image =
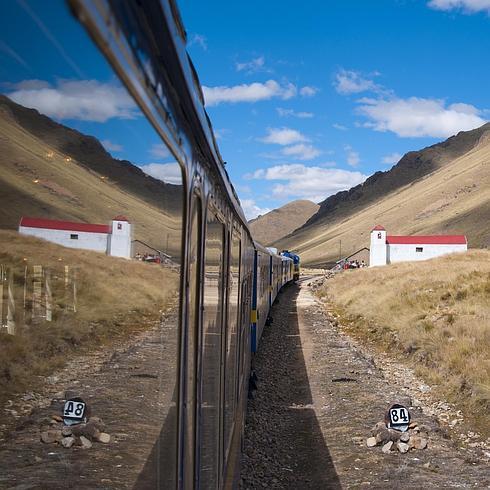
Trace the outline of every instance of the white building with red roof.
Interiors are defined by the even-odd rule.
[[[109,225],[99,224],[94,224],[38,218],[22,217],[19,224],[19,233],[36,237],[70,248],[90,250],[105,253],[112,256],[127,258],[131,258],[131,243],[132,234],[131,225],[126,217],[119,215],[114,218]]]
[[[385,228],[380,225],[376,225],[371,232],[370,261],[370,266],[379,266],[398,262],[424,260],[455,252],[463,252],[467,250],[467,240],[465,235],[432,235],[424,236],[420,235],[404,236],[387,235]]]

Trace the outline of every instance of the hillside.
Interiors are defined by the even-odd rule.
[[[134,225],[134,238],[142,240],[159,249],[165,249],[167,234],[171,237],[169,245],[169,253],[176,253],[180,236],[181,187],[164,183],[147,175],[137,167],[129,162],[112,158],[97,139],[57,123],[35,110],[23,107],[0,95],[0,187],[0,229],[16,229],[22,215],[86,222],[106,223],[116,215],[125,214]]]
[[[470,247],[488,247],[490,243],[490,224],[488,220],[490,213],[490,123],[478,129],[460,133],[444,142],[418,152],[407,153],[391,171],[373,175],[363,184],[329,198],[322,203],[318,212],[300,229],[275,243],[276,247],[293,249],[301,253],[304,263],[315,264],[324,264],[338,259],[339,245],[341,240],[343,255],[348,255],[362,247],[369,246],[369,233],[374,224],[382,224],[390,234],[421,234],[444,233],[467,234]]]
[[[292,232],[303,225],[312,216],[318,211],[319,205],[307,200],[296,200],[250,221],[249,223],[254,239],[263,244],[269,245]]]

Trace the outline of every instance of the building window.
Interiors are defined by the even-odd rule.
[[[416,252],[423,252],[423,247],[416,247]]]
[[[78,240],[78,236],[79,238],[78,234],[70,234],[70,239],[77,240]]]

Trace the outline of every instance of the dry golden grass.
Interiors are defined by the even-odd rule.
[[[382,349],[387,350],[413,365],[419,375],[435,386],[438,393],[462,407],[471,420],[489,436],[490,427],[490,250],[476,250],[463,254],[456,254],[422,262],[401,263],[383,267],[345,271],[326,283],[320,294],[332,301],[347,322],[350,333],[362,339],[369,339]]]
[[[111,257],[95,252],[70,249],[10,231],[0,231],[0,264],[15,272],[14,285],[16,304],[16,335],[0,334],[0,402],[12,393],[28,388],[39,375],[47,375],[62,364],[69,357],[93,347],[108,344],[114,340],[151,327],[159,319],[161,312],[169,308],[175,300],[178,283],[178,273],[157,265]],[[24,275],[26,264],[31,273],[33,265],[41,265],[50,272],[53,297],[53,322],[28,320],[32,309],[32,277],[28,283],[27,308],[23,308],[24,284]],[[64,268],[66,264],[76,274],[76,312],[73,311],[73,276],[70,276],[70,284],[65,287]]]

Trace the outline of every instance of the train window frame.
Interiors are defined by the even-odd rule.
[[[225,220],[212,196],[208,196],[204,222],[206,226],[203,237],[204,250],[203,253],[202,309],[201,338],[200,379],[200,383],[201,397],[199,405],[199,432],[200,436],[199,443],[199,449],[202,449],[203,439],[204,433],[201,420],[204,384],[204,379],[206,373],[204,363],[204,333],[206,313],[205,309],[207,252],[208,228],[211,215],[213,220],[221,225],[221,261],[219,273],[218,288],[219,299],[218,300],[218,312],[217,317],[220,323],[220,329],[218,373],[219,378],[218,387],[218,397],[217,408],[218,426],[216,459],[215,463],[216,479],[215,483],[216,487],[220,487],[222,482],[223,452],[223,433],[224,429],[223,412],[223,382],[224,374],[223,367],[224,363],[223,354],[223,344],[225,336],[226,320],[225,312],[226,308],[226,296],[225,283],[227,264],[226,250],[227,234]],[[199,476],[199,485],[202,485],[202,475],[201,456],[197,461]]]
[[[225,462],[232,446],[234,432],[235,430],[237,400],[236,396],[238,383],[236,378],[238,357],[238,337],[240,306],[241,257],[242,251],[241,235],[236,224],[232,223],[229,230],[228,235],[227,253],[228,257],[227,278],[228,276],[226,308],[226,325],[224,353],[224,362],[225,370],[224,383],[223,416],[224,428],[223,433]],[[232,288],[229,283],[229,279],[231,274],[231,266],[233,258],[234,238],[237,238],[238,248],[238,255],[235,259],[238,265],[237,278],[237,286],[236,309],[233,319],[230,315],[230,311]],[[234,352],[230,349],[230,356],[228,356],[228,347],[231,322],[234,321],[235,327],[235,337]],[[227,389],[229,377],[227,375],[230,371],[229,359],[232,355],[233,370],[232,383],[231,389]],[[228,393],[232,394],[230,399],[231,406],[227,412]],[[228,426],[228,413],[231,414],[231,421]]]
[[[201,316],[202,292],[201,282],[202,276],[202,265],[203,253],[202,249],[203,227],[203,201],[197,185],[190,193],[191,198],[190,205],[189,221],[186,225],[188,239],[187,256],[187,270],[185,274],[185,299],[187,304],[186,319],[182,329],[182,365],[181,429],[181,444],[179,469],[181,473],[180,478],[183,483],[183,488],[194,488],[198,477],[197,472],[199,456],[198,451],[199,434],[198,409],[200,401],[199,390],[199,375],[200,355],[199,351],[200,331],[202,320]],[[189,334],[191,326],[191,322],[194,323],[194,331],[193,372],[194,376],[191,397],[192,434],[190,440],[188,435],[189,417],[188,403],[189,395],[188,383],[190,350],[189,345]],[[195,272],[195,292],[192,291],[191,284],[193,272],[191,268],[191,255],[192,243],[197,233],[196,246],[197,254]],[[193,220],[196,216],[197,222],[194,233],[194,227]],[[191,447],[187,448],[190,442]]]

